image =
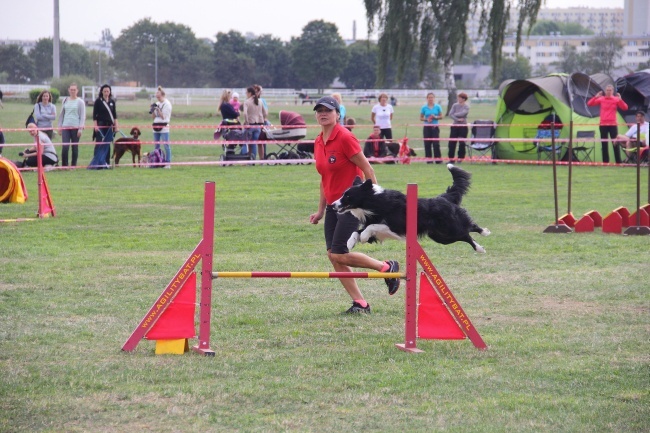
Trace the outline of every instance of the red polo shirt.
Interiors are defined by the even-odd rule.
[[[327,142],[323,142],[322,131],[315,140],[314,151],[314,155],[316,168],[322,178],[323,189],[327,204],[331,204],[340,198],[345,191],[351,186],[356,176],[364,177],[363,172],[349,159],[354,155],[361,152],[361,148],[357,139],[352,133],[339,124],[336,124]]]

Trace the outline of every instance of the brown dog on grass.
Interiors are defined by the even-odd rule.
[[[140,165],[141,157],[141,144],[138,137],[141,135],[141,131],[137,127],[133,127],[130,132],[131,137],[124,137],[117,139],[114,143],[114,149],[112,157],[115,162],[116,167],[119,163],[120,158],[124,155],[126,151],[131,151],[133,163],[135,166],[135,159],[137,155],[138,161],[137,165]]]

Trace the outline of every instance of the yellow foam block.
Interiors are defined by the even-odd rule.
[[[156,340],[155,355],[169,354],[176,354],[181,355],[189,351],[189,345],[187,339],[175,339],[171,340]]]

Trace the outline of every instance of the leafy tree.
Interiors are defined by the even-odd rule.
[[[77,75],[66,75],[58,78],[53,78],[51,82],[51,88],[57,89],[61,95],[65,96],[69,96],[68,89],[72,83],[76,83],[79,90],[78,96],[82,96],[83,87],[88,86],[93,86],[95,81],[85,76]]]
[[[449,95],[449,108],[455,100],[456,88],[453,71],[453,61],[458,51],[462,52],[467,36],[467,20],[469,13],[477,8],[481,8],[480,22],[482,30],[486,31],[491,50],[492,75],[494,82],[499,76],[502,48],[510,13],[510,0],[504,0],[364,0],[367,14],[369,29],[379,28],[379,65],[378,78],[382,83],[390,60],[397,61],[399,77],[404,73],[403,65],[419,43],[419,73],[424,74],[426,62],[435,51],[436,57],[443,59],[445,82]],[[533,25],[543,0],[519,0],[519,20],[517,24],[516,49],[520,47],[522,31],[525,23]]]
[[[214,79],[216,84],[221,87],[246,87],[254,83],[254,77],[252,73],[255,69],[255,60],[249,53],[248,43],[242,34],[236,31],[231,31],[227,33],[218,33],[216,37],[216,41],[213,46],[214,64]]]
[[[94,50],[88,50],[92,65],[92,76],[95,81],[99,85],[106,83],[113,83],[117,75],[111,59],[104,51]],[[100,72],[100,66],[101,68],[101,75]]]
[[[612,34],[605,36],[593,38],[590,43],[588,52],[586,54],[586,72],[590,74],[601,72],[610,75],[616,67],[617,61],[622,55],[624,46],[621,38]]]
[[[348,88],[365,89],[374,87],[377,80],[377,61],[378,49],[376,43],[368,41],[357,41],[347,47],[350,60],[339,76],[339,78]]]
[[[287,44],[283,43],[279,38],[275,38],[270,35],[262,35],[248,42],[248,50],[255,63],[255,67],[253,73],[253,82],[266,87],[286,88],[291,86],[293,77],[293,73],[291,69],[291,52]]]
[[[62,40],[60,43],[60,68],[61,75],[72,75],[70,74],[82,75],[90,78],[93,74],[92,63],[89,52],[82,45],[75,43],[69,43]],[[37,41],[35,47],[30,53],[36,67],[34,73],[36,81],[43,81],[51,79],[53,75],[53,42],[51,38],[42,38]]]
[[[303,86],[315,87],[322,89],[328,86],[341,72],[347,64],[349,54],[335,24],[329,23],[322,20],[308,22],[299,38],[292,38],[291,45],[293,60],[293,68],[299,80],[299,84]]]
[[[530,35],[549,35],[553,33],[558,33],[561,35],[592,35],[594,32],[590,29],[584,27],[577,23],[572,22],[566,23],[559,22],[548,20],[541,20],[536,22],[530,31]]]
[[[584,72],[586,68],[585,60],[585,56],[578,53],[576,47],[571,45],[564,45],[560,54],[558,61],[551,64],[557,72],[571,73],[576,72]]]
[[[8,83],[15,83],[17,84],[30,82],[34,76],[34,64],[31,58],[24,54],[22,48],[18,45],[11,44],[0,46],[0,71],[3,75],[6,74],[6,79]]]
[[[158,65],[158,83],[171,87],[191,87],[202,84],[203,72],[198,65],[208,62],[207,52],[188,26],[167,22],[161,24],[155,23],[147,18],[139,21],[122,32],[114,41],[112,47],[114,55],[113,64],[117,69],[125,71],[130,78],[153,87],[155,83],[156,46]]]
[[[531,76],[532,70],[529,60],[523,56],[517,56],[516,59],[504,59],[502,62],[502,66],[500,72],[500,83],[508,79],[525,79]]]

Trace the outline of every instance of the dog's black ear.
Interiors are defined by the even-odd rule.
[[[363,184],[363,187],[367,189],[372,189],[373,185],[372,181],[371,179],[367,179]]]
[[[353,186],[360,185],[363,183],[361,178],[360,176],[356,176],[353,182]]]

